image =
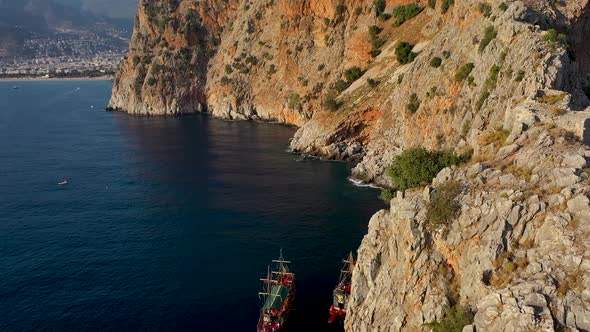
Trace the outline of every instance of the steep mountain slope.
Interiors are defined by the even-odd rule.
[[[447,149],[470,155],[471,161],[441,171],[431,185],[407,191],[391,201],[391,210],[376,213],[359,250],[359,263],[355,268],[352,299],[346,321],[347,331],[412,331],[429,330],[425,323],[444,320],[446,307],[461,305],[476,315],[467,330],[590,330],[590,284],[589,241],[590,218],[588,149],[580,140],[590,137],[588,33],[590,29],[590,7],[588,0],[556,1],[390,1],[381,9],[378,1],[362,0],[331,1],[326,0],[210,1],[201,2],[183,1],[141,1],[129,55],[122,61],[109,107],[137,114],[179,114],[205,111],[226,119],[250,119],[274,121],[301,126],[290,144],[295,151],[355,162],[354,177],[396,189],[385,170],[400,152],[416,145],[435,150]],[[439,194],[452,184],[455,192],[451,203],[460,207],[454,216],[434,226],[430,211]],[[402,12],[397,5],[410,4]],[[386,18],[394,10],[401,15]]]

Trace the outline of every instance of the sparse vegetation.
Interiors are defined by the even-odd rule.
[[[416,93],[412,93],[410,96],[410,98],[408,103],[406,106],[407,111],[412,114],[413,114],[417,112],[420,106],[420,102],[421,103]]]
[[[395,197],[395,193],[392,191],[387,189],[383,189],[380,194],[379,198],[385,202],[388,203]]]
[[[404,151],[394,159],[391,165],[387,168],[386,173],[397,187],[398,189],[403,190],[429,184],[432,180],[443,168],[463,162],[468,158],[464,156],[460,156],[448,151],[429,151],[422,147],[415,147]]]
[[[489,75],[486,81],[486,85],[489,87],[495,87],[497,83],[498,77],[500,73],[501,68],[499,65],[495,64],[490,68]]]
[[[346,79],[349,83],[351,83],[355,81],[361,77],[364,73],[358,66],[355,66],[348,69],[344,72],[344,75]]]
[[[486,101],[489,97],[490,96],[490,92],[487,90],[483,92],[482,92],[476,104],[475,108],[477,111],[481,110],[481,109]]]
[[[497,35],[497,33],[496,29],[492,26],[488,26],[484,31],[484,35],[479,44],[479,52],[483,52],[493,39],[495,39]]]
[[[480,137],[480,143],[483,145],[488,145],[493,143],[497,145],[503,145],[508,137],[509,133],[508,131],[501,128],[496,128],[496,129],[490,132],[488,132],[484,134]]]
[[[468,63],[459,68],[459,69],[455,75],[455,80],[459,82],[461,82],[465,80],[476,66],[472,63]]]
[[[519,70],[516,75],[514,80],[517,82],[521,82],[524,78],[525,74],[525,71],[523,70]]]
[[[380,84],[380,81],[376,80],[372,78],[368,78],[367,81],[368,85],[372,88],[375,87]]]
[[[338,102],[334,93],[332,92],[330,92],[325,96],[323,104],[327,109],[331,111],[335,111],[340,107],[340,103]]]
[[[451,55],[451,53],[449,51],[445,50],[442,53],[443,57],[446,59],[448,59]]]
[[[371,25],[368,30],[371,37],[374,37],[378,35],[382,32],[383,29],[376,25]]]
[[[426,215],[427,223],[426,225],[429,230],[434,231],[443,227],[449,226],[458,215],[460,211],[461,206],[457,200],[458,195],[461,193],[461,189],[458,183],[454,181],[449,181],[440,185],[432,192],[430,200],[427,207]]]
[[[440,66],[442,63],[442,59],[439,57],[433,57],[430,62],[430,66],[436,68],[440,67]]]
[[[374,5],[376,17],[380,17],[384,12],[386,5],[386,1],[384,0],[374,0]]]
[[[502,11],[506,11],[508,9],[508,5],[504,2],[502,2],[499,6],[498,8]]]
[[[558,42],[563,45],[567,45],[568,44],[568,40],[567,35],[558,32],[556,29],[553,28],[548,30],[545,34],[543,38],[546,42],[554,43],[558,43]]]
[[[454,0],[443,0],[441,7],[441,13],[444,14],[450,9],[450,7],[454,5]]]
[[[135,55],[132,59],[133,65],[135,67],[141,62],[141,58],[140,57],[136,55],[136,57]]]
[[[291,90],[287,96],[287,100],[286,98],[288,108],[291,109],[296,109],[300,108],[301,104],[301,99],[300,95],[292,91]]]
[[[478,11],[486,18],[491,16],[492,12],[492,6],[489,4],[485,2],[481,2],[478,6]]]
[[[393,9],[393,16],[395,19],[392,26],[398,27],[406,21],[414,17],[420,13],[423,9],[416,3],[411,3],[406,5],[399,5]]]
[[[416,53],[412,52],[413,47],[414,46],[407,42],[400,42],[397,46],[395,52],[399,63],[402,64],[406,64],[410,63],[414,60],[417,55]]]
[[[435,9],[436,5],[436,0],[428,0],[428,5],[431,9]]]
[[[544,94],[546,95],[539,96],[534,99],[537,101],[546,104],[553,105],[561,101],[565,98],[567,94],[565,93],[559,93],[561,94],[550,95]]]
[[[461,332],[465,326],[470,325],[473,321],[473,316],[471,312],[464,307],[458,304],[451,307],[446,307],[444,310],[444,315],[442,319],[433,321],[424,325],[431,328],[433,332]]]
[[[333,89],[340,93],[341,92],[347,89],[350,85],[350,83],[346,81],[342,80],[338,80],[332,85]]]

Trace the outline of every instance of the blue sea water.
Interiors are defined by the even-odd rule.
[[[260,304],[257,294],[268,264],[283,247],[297,278],[297,304],[286,331],[329,331],[326,321],[332,289],[338,278],[341,258],[359,245],[371,215],[382,206],[374,190],[355,187],[347,181],[349,166],[343,163],[315,161],[296,161],[299,157],[286,151],[294,129],[285,126],[250,122],[229,122],[202,116],[179,118],[139,117],[102,111],[110,95],[111,83],[107,81],[61,81],[57,82],[0,82],[0,331],[158,330],[171,331],[255,331]],[[68,186],[56,185],[63,179],[69,180]]]

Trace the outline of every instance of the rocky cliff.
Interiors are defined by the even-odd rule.
[[[137,114],[176,114],[208,112],[221,118],[267,120],[300,126],[290,145],[296,151],[355,162],[354,177],[395,189],[395,183],[384,173],[391,161],[408,147],[421,146],[434,150],[449,150],[470,155],[471,161],[442,170],[429,186],[398,193],[390,208],[374,215],[359,251],[346,327],[348,331],[426,331],[449,316],[448,308],[464,308],[473,315],[466,331],[590,330],[590,249],[589,149],[581,142],[589,137],[590,55],[589,51],[590,7],[588,0],[558,1],[523,0],[519,1],[431,0],[427,1],[319,0],[216,1],[160,0],[140,2],[130,54],[122,61],[109,107]],[[453,217],[434,224],[430,210],[451,187],[454,196],[446,204],[459,207]]]

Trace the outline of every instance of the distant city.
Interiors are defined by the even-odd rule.
[[[80,9],[50,0],[40,0],[35,3],[38,7],[24,6],[20,1],[4,2],[0,1],[0,78],[67,78],[113,76],[121,59],[125,55],[132,29],[132,19],[111,18],[97,15]]]

